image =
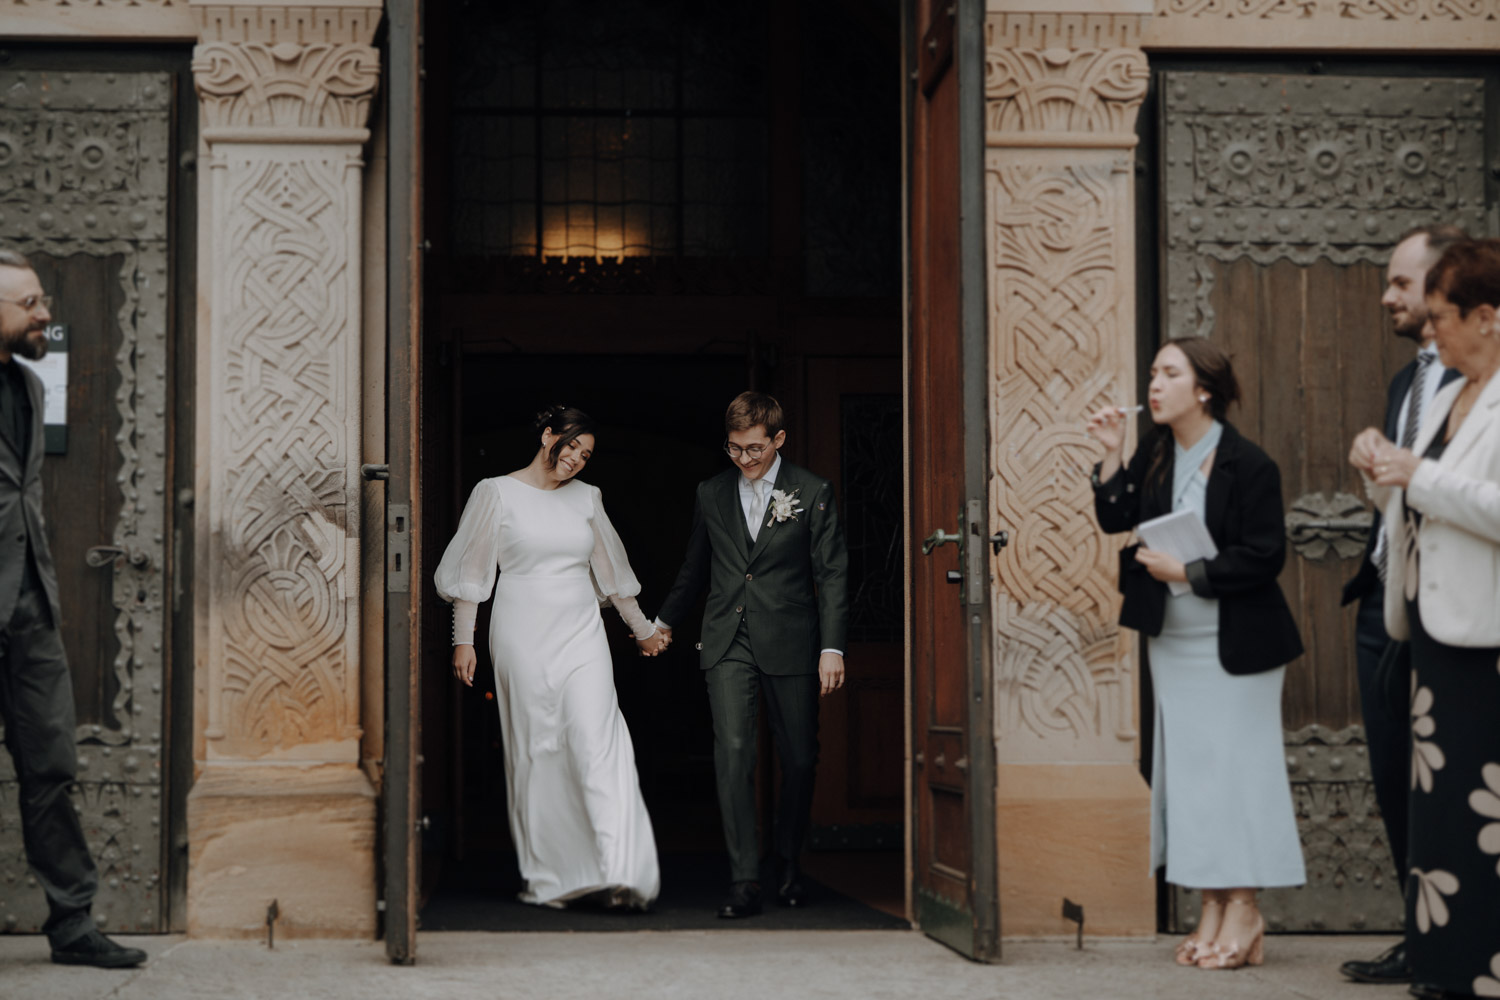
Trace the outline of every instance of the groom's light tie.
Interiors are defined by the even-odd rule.
[[[761,520],[765,514],[765,481],[758,478],[750,482],[753,494],[750,509],[750,518],[749,531],[752,541],[756,540],[761,527]]]

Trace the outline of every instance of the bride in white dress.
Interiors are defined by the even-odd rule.
[[[599,489],[576,479],[596,445],[591,420],[577,409],[553,407],[537,417],[541,445],[529,467],[480,482],[471,493],[457,531],[435,573],[437,593],[455,605],[453,670],[460,681],[472,686],[476,663],[473,635],[478,603],[495,594],[489,637],[503,741],[511,829],[525,886],[519,898],[527,903],[556,906],[594,893],[607,905],[644,909],[659,893],[659,867],[652,828],[640,791],[631,737],[618,705],[600,605],[610,602],[630,626],[643,655],[655,655],[670,641],[643,616],[635,599],[640,590],[620,539],[605,514]]]

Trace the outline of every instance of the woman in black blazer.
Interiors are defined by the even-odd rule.
[[[1303,652],[1298,630],[1277,582],[1286,550],[1279,470],[1273,460],[1223,419],[1240,392],[1227,354],[1201,337],[1166,341],[1152,364],[1148,406],[1155,426],[1128,464],[1124,462],[1125,410],[1109,406],[1090,417],[1089,430],[1107,449],[1094,474],[1096,516],[1105,532],[1124,532],[1171,511],[1191,510],[1205,523],[1218,555],[1185,563],[1166,552],[1132,544],[1121,552],[1121,624],[1145,633],[1156,699],[1156,723],[1152,777],[1152,870],[1166,865],[1168,881],[1203,891],[1196,931],[1176,948],[1177,963],[1221,970],[1262,961],[1264,924],[1256,902],[1259,887],[1303,885],[1305,872],[1283,757],[1280,706],[1285,665]]]

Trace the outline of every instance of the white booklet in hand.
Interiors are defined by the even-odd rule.
[[[1168,554],[1186,564],[1201,559],[1210,559],[1217,556],[1218,550],[1201,518],[1193,510],[1178,510],[1141,523],[1137,527],[1137,533],[1145,547]],[[1174,581],[1168,583],[1170,591],[1175,597],[1191,591],[1190,583]]]

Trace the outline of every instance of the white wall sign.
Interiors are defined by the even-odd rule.
[[[63,323],[54,323],[47,327],[48,353],[39,361],[31,361],[17,357],[29,366],[42,379],[45,395],[44,412],[45,454],[62,454],[66,452],[67,434],[67,405],[69,326]]]

